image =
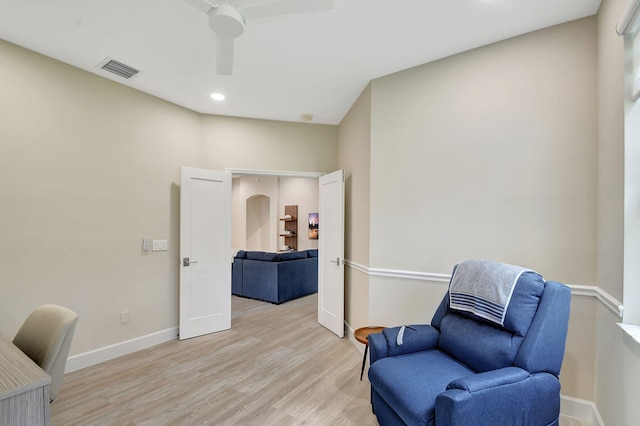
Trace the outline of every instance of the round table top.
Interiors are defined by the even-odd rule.
[[[359,328],[354,331],[354,336],[356,340],[363,344],[368,345],[368,334],[379,333],[387,327],[375,326],[368,326]]]

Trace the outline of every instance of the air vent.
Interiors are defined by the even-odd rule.
[[[112,59],[108,58],[97,66],[99,66],[102,69],[126,79],[129,79],[137,75],[140,71],[134,68]]]

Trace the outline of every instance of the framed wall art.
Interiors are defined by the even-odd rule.
[[[308,234],[309,238],[313,240],[318,239],[319,223],[319,213],[309,213],[309,218],[308,222],[309,226]]]

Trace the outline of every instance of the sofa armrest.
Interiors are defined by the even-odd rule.
[[[372,334],[368,337],[370,356],[370,363],[372,364],[379,359],[390,356],[395,356],[410,353],[418,352],[435,348],[438,343],[440,334],[436,329],[429,325],[413,325],[405,328],[402,345],[397,345],[397,337],[401,327],[396,327],[384,329],[382,333]]]
[[[235,257],[233,261],[232,266],[232,294],[240,296],[243,296],[243,263],[244,259]]]
[[[455,380],[448,385],[446,391],[436,397],[436,416],[438,426],[469,426],[481,424],[513,424],[550,425],[558,420],[560,409],[560,383],[556,377],[548,373],[539,373],[531,374],[524,370],[516,367],[509,367],[468,376]]]

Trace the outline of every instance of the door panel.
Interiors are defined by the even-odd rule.
[[[181,181],[180,246],[180,312],[179,339],[185,339],[231,328],[231,177],[229,173],[183,167]]]
[[[340,337],[344,337],[344,174],[343,170],[339,170],[319,178],[319,236],[318,240],[319,254],[318,259],[319,263],[318,302],[318,322]]]

